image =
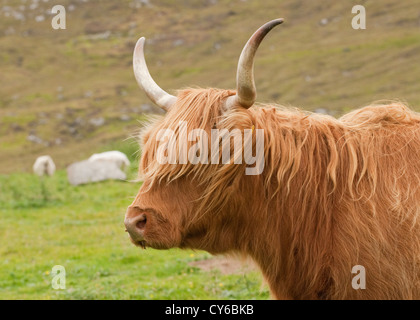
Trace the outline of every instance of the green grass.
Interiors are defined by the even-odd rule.
[[[192,261],[211,258],[206,252],[183,251],[176,249],[164,251],[150,249],[142,250],[132,245],[124,231],[123,220],[125,210],[137,192],[140,185],[127,182],[111,181],[75,187],[69,185],[64,171],[60,171],[52,177],[41,179],[33,175],[23,173],[0,176],[0,299],[267,299],[269,295],[266,287],[262,287],[262,280],[260,274],[253,272],[242,274],[223,275],[217,270],[206,272],[187,264]],[[52,277],[51,270],[54,265],[63,265],[66,271],[66,290],[54,290],[51,285]],[[131,178],[135,175],[135,168],[131,168],[130,173]]]

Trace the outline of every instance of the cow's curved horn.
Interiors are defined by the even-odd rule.
[[[248,109],[254,104],[256,97],[256,89],[254,81],[253,67],[255,54],[260,44],[266,35],[276,26],[283,23],[284,19],[275,19],[265,24],[256,31],[247,42],[242,51],[239,60],[237,70],[237,91],[236,95],[229,97],[226,101],[226,108],[231,108],[238,105]]]
[[[168,112],[169,109],[174,103],[176,101],[176,97],[167,93],[157,85],[151,76],[149,72],[145,61],[144,54],[144,46],[145,38],[141,37],[137,42],[134,50],[133,59],[133,67],[136,80],[139,85],[145,92],[150,99],[160,107]]]

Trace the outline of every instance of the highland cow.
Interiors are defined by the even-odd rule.
[[[177,247],[205,250],[213,254],[232,253],[249,256],[257,263],[276,299],[420,299],[420,115],[400,103],[371,105],[352,112],[338,119],[332,117],[279,106],[255,105],[256,92],[253,76],[253,59],[260,42],[271,29],[283,21],[278,18],[262,26],[250,39],[241,53],[237,71],[237,91],[213,89],[186,89],[173,96],[161,89],[150,76],[144,58],[144,38],[139,39],[134,52],[134,70],[137,81],[152,101],[168,111],[165,117],[154,120],[142,133],[142,156],[140,162],[140,172],[144,181],[137,196],[126,212],[125,225],[133,243],[138,246],[165,249]],[[235,163],[235,158],[241,153],[232,151],[230,163],[159,163],[156,159],[157,150],[162,143],[157,137],[159,130],[169,128],[178,134],[172,147],[181,148],[179,133],[176,129],[180,121],[186,121],[189,131],[199,128],[208,132],[213,128],[232,130],[262,129],[264,133],[264,171],[258,175],[245,175],[246,163]],[[366,271],[366,289],[352,288],[352,267],[362,265]],[[256,140],[253,136],[251,143],[254,151]]]

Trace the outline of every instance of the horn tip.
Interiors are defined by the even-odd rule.
[[[146,39],[145,37],[140,37],[142,38],[139,38],[135,46],[136,47],[143,46]]]

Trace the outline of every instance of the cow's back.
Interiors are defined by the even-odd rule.
[[[347,292],[346,298],[397,299],[420,299],[420,293],[420,125],[420,116],[400,103],[390,105],[370,106],[351,112],[340,119],[347,129],[348,144],[353,144],[358,167],[352,185],[353,193],[337,213],[338,221],[336,233],[347,236],[335,239],[342,250],[346,248],[353,252],[353,264],[362,265],[366,271],[366,290],[353,290],[337,289],[336,293]],[[351,227],[348,223],[349,215],[353,215]],[[353,249],[351,244],[344,244],[343,241],[353,241]],[[338,260],[341,255],[337,252]]]

